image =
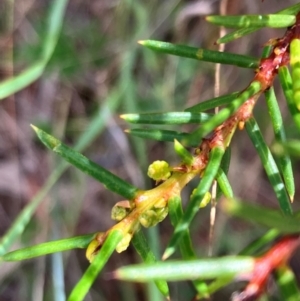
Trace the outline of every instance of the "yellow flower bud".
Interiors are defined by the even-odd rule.
[[[159,161],[159,160],[154,162],[149,166],[148,171],[148,173],[147,173],[149,177],[156,181],[160,181],[163,180],[163,181],[169,178],[171,174],[169,164],[165,161]]]
[[[120,253],[124,251],[128,248],[129,245],[133,235],[129,233],[126,233],[123,238],[119,243],[116,248],[116,250],[119,254]]]

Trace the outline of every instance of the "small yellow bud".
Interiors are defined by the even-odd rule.
[[[116,248],[116,252],[120,253],[126,250],[127,249],[129,245],[133,235],[129,233],[126,233],[123,238],[119,243]]]
[[[86,252],[86,256],[90,263],[91,262],[92,262],[94,258],[100,249],[102,245],[103,244],[106,237],[106,233],[104,232],[99,232],[95,238],[91,241],[87,248]]]
[[[156,208],[150,209],[143,213],[141,215],[139,218],[139,222],[140,222],[142,226],[146,227],[146,228],[154,226],[160,222],[167,216],[168,212],[168,207],[163,207],[165,208]]]
[[[199,208],[203,208],[206,207],[211,200],[211,194],[210,192],[206,192],[200,204]]]
[[[157,160],[150,165],[148,169],[148,176],[154,180],[157,181],[165,180],[169,178],[171,174],[169,164],[165,161],[161,161]]]
[[[211,199],[211,194],[210,192],[206,192],[200,204],[199,208],[203,208],[207,206]],[[192,198],[194,194],[196,190],[196,189],[194,189],[191,195]]]
[[[111,218],[116,221],[120,221],[127,216],[130,212],[132,208],[131,204],[129,201],[125,200],[126,201],[121,201],[115,204],[112,209],[111,212]]]

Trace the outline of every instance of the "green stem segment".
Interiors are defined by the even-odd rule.
[[[157,262],[157,260],[154,254],[151,250],[145,237],[142,231],[141,230],[134,234],[132,241],[133,245],[137,252],[146,264],[149,264]],[[167,282],[163,280],[156,280],[154,281],[159,291],[167,298],[169,297],[169,290]]]
[[[100,272],[111,256],[119,242],[121,241],[124,235],[122,231],[118,230],[112,230],[109,234],[99,252],[95,257],[93,261],[72,291],[67,301],[82,301],[91,287],[96,278]]]
[[[179,196],[175,196],[168,200],[168,204],[169,214],[171,221],[172,225],[175,227],[183,216],[183,212],[181,203],[181,199]],[[183,235],[183,236],[179,244],[180,251],[184,260],[192,260],[197,258],[196,254],[192,246],[192,243],[189,230],[188,228]],[[201,297],[209,297],[207,290],[207,285],[204,281],[197,279],[193,281],[194,286]]]
[[[163,256],[164,260],[165,259],[172,255],[175,251],[177,245],[188,228],[192,220],[198,211],[202,200],[203,200],[205,193],[210,190],[211,185],[217,174],[224,152],[224,148],[216,147],[211,150],[209,161],[207,165],[205,170],[204,175],[199,185],[193,194],[190,201],[188,205],[185,213],[182,218],[177,225],[173,234],[171,238],[168,246]]]

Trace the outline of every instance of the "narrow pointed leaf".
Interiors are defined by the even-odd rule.
[[[217,177],[216,179],[218,183],[217,190],[217,199],[221,198],[222,193],[227,197],[233,197],[233,192],[227,176],[229,169],[231,157],[231,148],[227,147],[221,162],[220,168],[218,172]]]
[[[216,63],[235,65],[240,67],[249,68],[257,68],[259,64],[259,60],[255,58],[247,56],[232,53],[215,51],[204,49],[187,46],[173,44],[166,42],[159,41],[153,40],[146,40],[142,41],[139,41],[140,44],[155,51],[156,51],[173,55],[178,56],[190,58],[198,60]]]
[[[47,180],[40,190],[37,193],[23,209],[8,230],[2,237],[0,241],[0,255],[6,253],[15,240],[19,237],[28,223],[37,208],[45,198],[47,194],[63,173],[70,165],[66,162],[63,162],[50,174]],[[88,146],[99,134],[104,129],[105,122],[111,113],[115,111],[119,104],[121,99],[122,91],[118,91],[118,93],[111,93],[108,97],[103,106],[99,107],[98,111],[85,132],[79,138],[74,148],[78,151],[82,150]]]
[[[221,276],[230,276],[246,272],[251,272],[253,269],[255,261],[252,257],[243,257],[233,256],[235,257],[227,256],[229,257],[186,261],[185,262],[175,261],[160,262],[154,265],[135,265],[119,268],[114,274],[117,279],[140,282],[145,282],[156,279],[165,279],[169,281],[177,281],[191,279],[212,279]]]
[[[186,109],[185,110],[185,111],[190,112],[201,112],[216,108],[217,107],[218,107],[230,104],[233,100],[235,100],[240,93],[241,92],[234,92],[234,93],[207,100]]]
[[[168,200],[168,206],[170,219],[173,226],[176,227],[177,224],[182,217],[183,215],[182,204],[181,206],[182,201],[180,197],[179,196],[175,196]],[[189,230],[188,228],[183,235],[182,239],[179,243],[179,248],[183,259],[187,260],[196,259],[196,254],[192,246],[192,243]],[[199,279],[194,279],[193,284],[199,295],[203,297],[209,297],[207,289],[207,284],[203,281]]]
[[[277,285],[278,285],[282,300],[289,301],[300,301],[300,292],[298,286],[297,280],[294,273],[290,267],[286,266],[282,266],[277,269],[275,274],[276,280]]]
[[[183,216],[183,212],[181,203],[181,199],[179,196],[175,196],[168,200],[168,206],[170,218],[172,225],[175,227]],[[190,235],[189,229],[186,229],[183,234],[182,238],[179,244],[179,247],[183,258],[187,260],[194,259],[196,259],[196,256],[192,246],[192,243]]]
[[[0,261],[17,261],[24,260],[53,253],[65,251],[77,248],[86,248],[92,240],[95,235],[94,233],[92,234],[88,234],[80,236],[70,238],[47,242],[33,246],[20,249],[7,253],[0,257]]]
[[[300,10],[300,4],[295,4],[277,12],[277,14],[290,15],[296,15]]]
[[[280,157],[281,156],[286,156],[286,154],[289,154],[293,156],[298,157],[300,156],[300,141],[298,140],[287,140],[287,141],[283,143],[279,143],[279,142],[273,144],[271,149],[272,149],[273,152]]]
[[[239,253],[239,255],[253,255],[259,251],[266,245],[273,241],[279,236],[281,232],[277,229],[273,228],[265,233],[264,235],[259,237],[258,239],[254,241]],[[295,215],[295,216],[298,220],[299,216],[299,210]]]
[[[237,216],[245,220],[252,222],[258,223],[265,226],[278,229],[282,233],[295,233],[300,232],[300,227],[299,218],[290,216],[283,216],[280,211],[274,210],[257,205],[252,205],[243,201],[239,201],[235,199],[228,199],[222,204],[222,208],[228,213],[232,215]]]
[[[278,229],[274,228],[267,231],[264,235],[260,237],[245,248],[238,254],[241,255],[253,255],[259,251],[265,246],[274,240],[279,236],[281,232]]]
[[[294,101],[297,108],[300,112],[300,39],[294,38],[290,44],[290,62],[292,75],[293,95]]]
[[[187,229],[188,229],[191,222],[194,217],[198,211],[202,200],[203,200],[205,193],[208,192],[216,176],[224,153],[224,149],[217,147],[211,150],[209,161],[207,165],[202,179],[200,183],[194,193],[189,202],[186,210],[182,218],[177,225],[168,245],[168,246],[164,253],[163,258],[165,259],[172,255],[175,251],[177,245]]]
[[[64,15],[68,0],[57,0],[52,3],[48,20],[48,27],[43,46],[42,52],[40,58],[30,67],[29,67],[20,74],[14,77],[2,82],[0,85],[0,100],[21,90],[39,78],[43,73],[46,66],[48,62],[51,57],[56,45],[64,19]]]
[[[282,118],[280,110],[274,91],[273,87],[266,91],[265,93],[268,109],[271,119],[276,141],[283,144],[286,140],[286,136]],[[289,155],[286,154],[278,158],[279,167],[286,186],[287,191],[290,197],[291,201],[293,201],[295,193],[295,186],[293,173],[291,160]]]
[[[138,189],[105,169],[71,148],[67,146],[57,139],[43,131],[33,126],[33,128],[41,141],[50,149],[62,157],[67,161],[82,171],[104,184],[106,188],[124,197],[129,200],[134,198],[138,190]]]
[[[215,280],[211,282],[208,286],[208,291],[209,295],[211,295],[216,292],[220,289],[228,285],[234,281],[235,276],[231,275],[227,276],[221,276],[219,277]]]
[[[183,163],[187,164],[188,165],[192,165],[194,161],[194,158],[188,150],[184,148],[184,146],[179,142],[175,139],[174,143],[174,147],[175,151],[180,157]]]
[[[228,198],[232,198],[233,196],[233,191],[229,181],[224,171],[220,168],[218,171],[216,178],[217,180],[218,186],[220,190],[224,195],[224,196]]]
[[[258,30],[262,28],[260,27],[253,27],[251,28],[245,28],[239,29],[233,32],[227,34],[220,38],[215,42],[218,44],[222,44],[227,43],[240,38],[242,37],[250,34],[253,33]]]
[[[288,69],[288,67],[284,66],[283,66],[279,68],[279,77],[280,81],[285,97],[286,98],[289,110],[293,118],[294,122],[297,127],[297,128],[300,132],[300,112],[297,108],[294,101],[293,92],[293,85],[292,78]]]
[[[157,260],[154,254],[151,250],[145,237],[141,230],[140,230],[133,236],[132,241],[133,245],[137,252],[145,263],[149,264],[157,262]],[[169,290],[167,282],[163,280],[155,280],[155,283],[160,292],[167,298],[169,297]]]
[[[244,36],[252,33],[256,31],[261,29],[263,27],[254,27],[250,28],[245,28],[239,29],[224,36],[217,40],[217,42],[218,44],[227,43],[234,40]],[[277,12],[276,14],[283,15],[296,15],[300,10],[300,5],[298,4],[293,5],[295,6],[291,6],[287,8]]]
[[[269,14],[271,15],[252,15],[230,16],[210,16],[206,17],[207,21],[214,24],[219,25],[226,27],[236,28],[255,27],[261,27],[282,28],[287,27],[292,25],[296,22],[296,17],[292,15],[283,15],[273,14],[275,15]]]
[[[264,140],[261,132],[260,131],[259,127],[254,118],[250,118],[246,123],[247,132],[251,140],[259,155],[267,175],[275,193],[280,207],[282,211],[285,215],[292,215],[292,210],[289,197],[286,190],[275,161],[267,145]]]
[[[207,135],[237,111],[239,107],[251,97],[260,91],[262,85],[258,82],[252,82],[250,86],[244,91],[227,107],[223,109],[208,121],[201,125],[198,129],[193,132],[184,140],[187,144],[194,145],[198,143],[203,138]]]
[[[95,280],[98,275],[111,256],[119,242],[123,239],[123,233],[118,230],[112,230],[108,235],[103,245],[91,264],[90,265],[72,291],[69,297],[68,296],[68,301],[82,301],[91,287]]]
[[[131,130],[126,130],[127,133],[134,136],[145,139],[150,139],[159,141],[163,141],[174,142],[175,139],[181,142],[184,138],[188,137],[189,133],[180,132],[165,130],[145,129],[129,129]],[[193,145],[190,146],[197,146],[197,144]]]
[[[126,121],[131,123],[138,124],[162,124],[169,125],[184,124],[203,123],[211,118],[212,114],[202,113],[180,112],[172,112],[168,113],[162,113],[140,114],[126,114],[119,116]]]

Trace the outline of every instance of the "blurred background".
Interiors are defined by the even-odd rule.
[[[22,209],[32,201],[38,193],[45,190],[45,184],[62,165],[62,161],[45,148],[37,139],[29,124],[35,124],[73,147],[81,137],[95,136],[82,152],[91,159],[126,180],[141,188],[150,188],[154,185],[146,176],[147,167],[153,160],[164,159],[175,165],[179,160],[174,154],[172,143],[165,143],[130,137],[123,130],[130,127],[118,117],[123,113],[179,111],[214,96],[214,83],[215,65],[153,52],[137,44],[138,40],[153,39],[211,49],[218,49],[214,43],[219,35],[219,27],[206,23],[204,15],[220,13],[220,1],[214,0],[191,1],[185,0],[88,0],[71,0],[68,4],[61,34],[54,52],[42,76],[24,89],[0,103],[0,237],[7,232]],[[100,183],[71,167],[53,182],[24,231],[11,249],[27,246],[51,240],[100,231],[104,231],[114,224],[110,217],[111,207],[122,198],[103,187]],[[29,300],[64,300],[88,266],[84,250],[80,250],[38,258],[24,262],[0,264],[0,301]],[[47,19],[52,1],[16,0],[0,0],[0,80],[4,81],[35,63],[40,54],[47,29]],[[275,196],[262,168],[261,163],[245,132],[238,132],[233,140],[231,165],[229,176],[237,197],[277,209]],[[105,280],[104,274],[120,266],[141,261],[131,247],[126,252],[113,256],[85,300],[162,300],[150,285],[133,284]],[[231,219],[218,211],[213,246],[213,255],[235,254],[265,231],[263,228]],[[244,0],[229,0],[226,9],[227,14],[243,14],[272,13],[298,2],[290,0]],[[224,50],[259,57],[263,46],[269,39],[283,36],[284,30],[264,29],[227,45]],[[225,94],[244,89],[254,76],[254,70],[227,66],[221,66],[220,93]],[[193,240],[199,256],[206,256],[208,251],[210,205],[197,215],[192,226]],[[149,242],[159,258],[173,230],[168,218],[158,226],[145,232]],[[254,111],[268,144],[272,142],[273,134],[263,97]],[[171,284],[172,295],[178,300],[191,300],[195,293],[189,283]],[[277,93],[289,138],[296,136],[281,90]],[[233,285],[214,296],[211,300],[228,300],[232,291],[239,288]],[[196,182],[189,186],[183,199],[186,201]],[[169,130],[186,130],[190,128],[169,126]],[[295,169],[295,180],[299,183],[299,172]]]

